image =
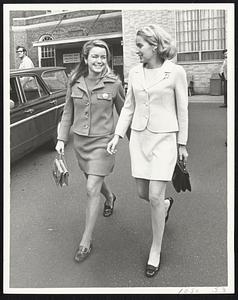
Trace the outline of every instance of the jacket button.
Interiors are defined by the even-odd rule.
[[[85,112],[85,118],[88,118],[88,114],[89,113]]]
[[[90,102],[85,102],[85,106],[86,104],[88,107],[89,103]]]
[[[85,124],[83,127],[86,128],[88,128],[88,125]]]

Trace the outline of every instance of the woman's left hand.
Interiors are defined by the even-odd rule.
[[[178,149],[179,160],[182,160],[186,163],[187,162],[188,154],[187,150],[185,145],[180,145],[179,144]]]

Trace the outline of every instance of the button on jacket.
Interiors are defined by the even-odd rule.
[[[141,64],[131,69],[129,73],[128,88],[126,100],[116,127],[115,133],[123,137],[130,123],[133,130],[142,131],[146,129],[156,133],[178,132],[177,141],[180,144],[186,145],[188,136],[188,106],[187,85],[186,74],[184,70],[181,66],[177,65],[167,59],[161,67],[161,74],[154,83],[146,86],[144,74],[143,65]]]
[[[82,75],[71,88],[69,84],[68,85],[65,107],[60,126],[58,137],[59,140],[67,141],[68,139],[70,128],[72,125],[73,132],[80,135],[87,136],[102,136],[114,133],[114,126],[113,107],[115,106],[119,115],[124,103],[124,91],[120,80],[114,74],[110,74],[102,78],[92,90],[90,94],[88,93],[84,77]]]

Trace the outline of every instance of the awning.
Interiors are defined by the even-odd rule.
[[[99,39],[106,40],[122,38],[122,32],[116,32],[112,33],[104,33],[102,34],[85,36],[73,37],[65,39],[52,40],[42,41],[33,42],[33,47],[49,46],[64,45],[68,44],[72,44],[89,41],[90,40]]]

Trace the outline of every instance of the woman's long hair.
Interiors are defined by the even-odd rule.
[[[106,51],[107,61],[107,65],[104,71],[101,75],[101,77],[103,77],[107,74],[111,72],[110,68],[109,67],[109,63],[111,55],[109,49],[108,45],[103,41],[101,40],[93,40],[85,43],[83,46],[80,59],[80,62],[72,72],[70,78],[70,85],[72,86],[76,82],[78,78],[82,76],[86,77],[88,74],[88,66],[85,62],[85,59],[87,59],[89,54],[90,50],[95,47],[100,47],[105,49]]]
[[[151,25],[146,26],[141,29],[137,31],[137,35],[141,36],[141,37],[151,45],[153,45],[157,47],[157,54],[163,61],[167,59],[171,59],[175,56],[177,52],[176,48],[172,43],[172,39],[170,35],[162,28],[160,26],[151,24]]]

